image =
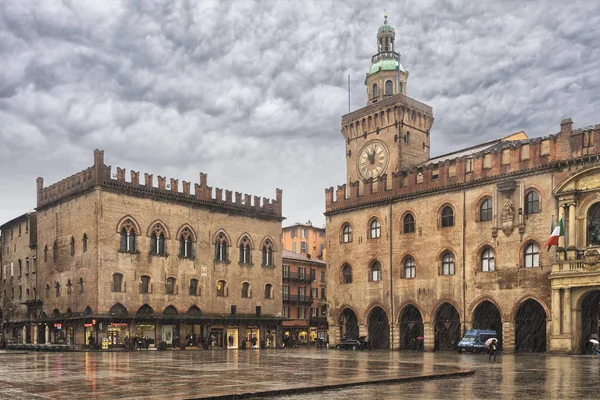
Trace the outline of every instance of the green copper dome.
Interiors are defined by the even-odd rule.
[[[368,74],[370,75],[375,73],[381,70],[384,71],[396,71],[398,66],[398,61],[395,59],[382,59],[372,64]],[[406,72],[404,66],[400,63],[400,71]]]
[[[387,24],[387,20],[379,29],[378,32],[390,31],[395,33],[394,28]]]

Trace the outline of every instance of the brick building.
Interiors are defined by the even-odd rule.
[[[87,344],[91,338],[96,344],[107,338],[109,346],[124,346],[127,338],[146,336],[156,345],[164,341],[167,345],[206,342],[211,336],[217,346],[238,347],[245,338],[256,337],[259,342],[269,336],[278,337],[281,320],[281,210],[282,192],[278,188],[275,201],[207,186],[207,174],[200,174],[200,182],[192,187],[191,183],[159,176],[157,187],[152,175],[145,173],[142,185],[139,172],[131,171],[129,180],[125,170],[117,167],[115,171],[104,164],[104,152],[95,150],[94,165],[46,188],[42,178],[37,179],[37,208],[35,214],[27,214],[3,225],[2,304],[15,304],[20,311],[9,315],[2,306],[5,332],[23,342]],[[17,277],[17,261],[29,261],[34,269],[36,257],[35,285],[32,275]],[[19,287],[24,291],[20,299],[11,292]],[[30,224],[29,232],[24,231],[27,220],[36,222]],[[21,227],[21,236],[16,233],[17,226]]]
[[[600,327],[600,162],[600,125],[573,130],[571,119],[563,119],[557,134],[531,139],[521,132],[431,159],[429,149],[434,112],[431,107],[406,96],[408,73],[399,62],[394,47],[395,33],[386,18],[377,35],[378,49],[366,78],[368,106],[342,116],[342,133],[346,142],[347,184],[326,190],[326,212],[330,342],[335,343],[342,337],[368,336],[374,347],[398,349],[452,350],[465,330],[472,328],[496,329],[506,351],[545,351],[586,352],[590,338],[597,337]],[[546,251],[544,245],[549,236],[552,221],[556,222],[563,217],[567,233],[557,248]]]
[[[282,237],[283,249],[300,254],[304,254],[313,259],[325,259],[325,247],[326,239],[325,228],[319,228],[314,226],[310,220],[304,224],[296,223],[295,225],[284,227],[282,231],[283,235]]]
[[[283,249],[282,253],[283,273],[282,296],[283,302],[283,316],[290,319],[283,322],[284,334],[291,338],[296,338],[297,343],[301,344],[314,343],[317,338],[327,339],[327,297],[326,274],[326,262],[315,258],[309,258],[303,254],[299,254]]]

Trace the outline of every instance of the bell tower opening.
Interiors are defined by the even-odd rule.
[[[406,94],[406,82],[408,78],[408,72],[400,62],[400,54],[395,51],[395,31],[393,27],[388,24],[387,17],[385,13],[383,25],[379,27],[377,37],[377,54],[372,56],[370,69],[366,76],[367,100],[369,104],[375,103],[395,94]]]

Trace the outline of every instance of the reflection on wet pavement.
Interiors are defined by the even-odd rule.
[[[407,398],[414,399],[522,399],[530,400],[539,399],[596,399],[600,397],[600,357],[535,354],[501,354],[496,363],[488,361],[487,354],[425,353],[400,352],[391,354],[392,359],[420,364],[425,367],[435,363],[436,366],[453,365],[475,370],[475,374],[471,376],[438,380],[408,382],[404,383],[360,386],[292,396],[298,400],[335,399],[371,400]],[[289,399],[289,396],[274,397],[274,399]]]
[[[437,365],[432,359],[423,364],[422,359],[408,358],[401,353],[377,352],[356,352],[331,350],[297,349],[291,350],[241,351],[196,351],[81,353],[40,353],[16,354],[0,353],[0,399],[31,399],[94,398],[118,399],[125,398],[194,398],[345,384],[356,382],[391,380],[443,374],[454,374],[468,371],[450,364]]]

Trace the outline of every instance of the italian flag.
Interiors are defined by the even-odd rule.
[[[564,236],[563,219],[564,218],[561,218],[558,223],[556,227],[552,230],[551,236],[549,238],[546,243],[546,246],[548,246],[548,250],[552,245],[557,246],[559,241],[559,237]]]

